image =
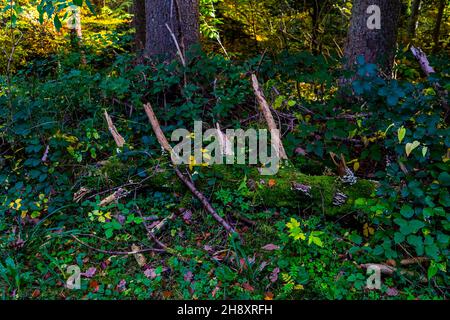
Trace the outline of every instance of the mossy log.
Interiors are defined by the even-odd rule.
[[[338,176],[310,176],[299,172],[296,168],[288,166],[280,169],[277,175],[269,176],[262,176],[256,168],[229,166],[223,165],[210,167],[197,168],[203,177],[194,182],[199,190],[207,194],[210,188],[208,183],[211,179],[215,180],[215,190],[222,188],[236,190],[241,184],[245,176],[248,189],[252,191],[243,196],[250,200],[255,206],[297,208],[304,208],[311,207],[328,215],[339,215],[348,213],[354,210],[354,201],[359,198],[370,197],[376,189],[375,182],[360,179],[353,185],[342,183]],[[174,174],[172,168],[158,168],[147,182],[149,188],[156,190],[170,190],[182,194],[188,192],[183,199],[184,204],[191,201],[190,194]],[[337,193],[344,194],[345,202],[339,206],[332,203]],[[309,187],[308,194],[298,189],[298,185]]]

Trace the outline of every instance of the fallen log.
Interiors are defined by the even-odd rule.
[[[206,167],[195,167],[196,171],[207,178],[196,180],[196,187],[208,194],[211,190],[208,180],[215,180],[215,190],[221,189],[238,190],[245,178],[246,186],[250,192],[242,192],[242,197],[257,207],[276,208],[282,207],[291,208],[296,210],[311,207],[319,212],[329,215],[343,215],[355,211],[354,204],[357,198],[369,198],[376,188],[376,182],[362,179],[351,185],[343,182],[339,176],[312,176],[301,173],[294,166],[283,166],[275,176],[261,176],[256,166],[234,165],[215,165]],[[174,192],[182,196],[180,207],[188,208],[192,206],[192,195],[185,183],[180,181],[173,167],[155,160],[155,166],[159,169],[152,172],[150,176],[146,177],[140,188],[166,192]],[[345,202],[339,205],[334,205],[335,197],[339,192],[347,196]],[[122,174],[116,170],[121,167],[114,166],[110,168],[118,175]],[[127,168],[123,168],[123,175],[127,175]],[[178,171],[183,168],[179,167]]]

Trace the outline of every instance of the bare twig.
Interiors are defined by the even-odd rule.
[[[177,40],[176,37],[167,23],[165,25],[169,32],[172,38],[177,49],[177,52],[180,58],[181,62],[184,67],[186,67],[186,64],[184,56],[181,50]]]
[[[98,252],[113,255],[132,255],[147,252],[163,252],[166,251],[162,249],[150,248],[143,249],[136,251],[114,251],[99,249],[92,246],[84,242],[75,236],[71,235],[72,238],[77,242],[88,248]]]

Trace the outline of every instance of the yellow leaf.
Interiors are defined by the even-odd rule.
[[[405,130],[404,126],[403,126],[399,128],[398,131],[398,138],[400,144],[403,140],[406,134],[406,128]]]
[[[371,235],[375,234],[374,233],[374,228],[373,228],[368,225],[368,223],[365,223],[363,227],[363,235],[367,238]]]
[[[420,144],[420,142],[419,141],[415,141],[412,143],[407,143],[405,147],[405,149],[407,157],[409,157],[409,156],[413,150],[417,148]]]
[[[359,170],[360,166],[359,162],[357,161],[353,164],[353,168],[355,172]]]

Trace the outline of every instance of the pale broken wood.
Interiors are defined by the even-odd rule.
[[[88,188],[82,187],[75,193],[74,193],[73,197],[73,201],[77,203],[80,202],[80,201],[84,196],[90,192],[92,191]]]
[[[400,262],[400,264],[404,266],[409,265],[416,264],[420,264],[431,261],[430,260],[430,259],[426,257],[411,257],[413,258],[402,259]]]
[[[141,248],[138,246],[134,244],[131,247],[133,254],[139,266],[142,267],[146,265],[147,263],[145,256],[142,254],[137,252],[141,252]]]
[[[216,123],[216,127],[218,135],[220,147],[223,155],[233,155],[233,152],[231,143],[225,134],[221,131],[220,124],[218,123]]]
[[[413,271],[401,269],[400,270],[392,266],[389,266],[385,264],[373,263],[368,263],[366,264],[361,264],[360,267],[366,270],[370,268],[372,268],[370,269],[376,268],[381,271],[379,272],[382,274],[389,276],[393,276],[395,272],[399,271],[398,272],[402,275],[415,276],[417,275]],[[426,277],[421,276],[420,278],[420,282],[423,283],[427,283],[428,281]]]
[[[254,92],[261,110],[264,116],[270,131],[272,134],[273,143],[276,151],[278,155],[281,160],[286,160],[288,158],[281,140],[278,129],[275,122],[268,103],[260,86],[257,78],[255,74],[252,74],[251,77],[253,89]],[[278,132],[278,134],[275,133]]]
[[[424,73],[428,76],[432,73],[436,73],[434,69],[430,64],[426,55],[420,48],[417,48],[413,46],[411,46],[410,50],[414,56],[418,61]]]
[[[107,205],[115,201],[128,195],[129,192],[127,190],[120,188],[119,188],[112,194],[102,200],[99,205],[100,206],[102,207]]]
[[[117,129],[114,124],[111,118],[105,109],[104,115],[106,119],[108,126],[108,128],[110,132],[113,137],[116,144],[119,148],[123,147],[123,146],[125,142],[124,138],[118,133]]]
[[[225,228],[227,232],[231,233],[236,233],[235,229],[224,220],[216,211],[212,206],[207,198],[197,189],[192,181],[183,175],[181,171],[178,169],[177,164],[173,159],[174,153],[169,143],[161,129],[159,122],[154,112],[150,103],[144,104],[144,108],[157,139],[162,148],[170,154],[174,170],[177,176],[200,201],[203,205],[207,212],[212,215],[214,219],[218,222]]]
[[[428,76],[435,72],[434,68],[430,64],[426,55],[422,49],[411,46],[410,50],[415,57],[419,63],[423,72]],[[437,93],[440,98],[442,105],[447,111],[445,117],[446,122],[450,113],[450,108],[448,104],[448,91],[441,87],[438,83],[434,83],[433,86],[437,92]]]
[[[369,263],[365,264],[361,264],[360,267],[364,269],[375,268],[379,270],[380,270],[381,274],[383,274],[391,276],[395,273],[396,269],[396,268],[387,265],[381,264],[372,263]]]
[[[175,215],[176,214],[172,213],[170,215],[166,217],[155,226],[149,230],[147,231],[150,233],[154,235],[155,235],[161,231],[165,226],[168,222],[169,221],[174,219]]]

